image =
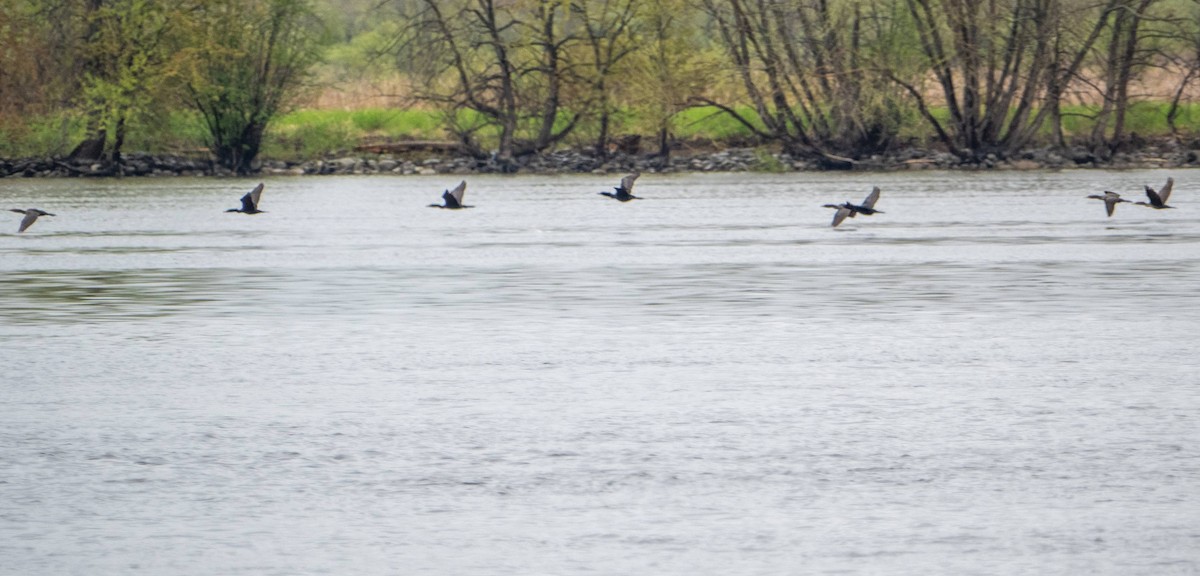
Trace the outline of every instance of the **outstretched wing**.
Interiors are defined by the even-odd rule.
[[[453,195],[450,191],[444,191],[442,198],[444,202],[444,208],[449,208],[454,209],[461,208],[461,205],[457,199]]]
[[[854,212],[847,207],[841,206],[843,207],[839,207],[833,218],[832,223],[832,227],[836,227],[844,220]]]
[[[861,205],[862,206],[871,210],[875,204],[878,200],[880,195],[880,187],[874,187],[871,193],[869,194]]]
[[[240,200],[242,205],[241,212],[254,212],[256,209],[256,202],[254,201],[253,192],[247,192]]]
[[[1106,194],[1104,200],[1106,208],[1107,214],[1110,218],[1113,215],[1115,206],[1119,202],[1119,197],[1115,195],[1110,195]]]
[[[1161,200],[1164,204],[1168,202],[1170,195],[1172,191],[1174,182],[1172,177],[1169,177],[1165,185],[1159,190],[1158,194]]]
[[[1160,207],[1164,205],[1164,202],[1160,196],[1151,188],[1149,186],[1145,186],[1145,191],[1151,205],[1156,207]]]
[[[247,195],[249,195],[252,203],[255,208],[259,205],[262,192],[264,188],[264,183],[260,183]]]
[[[25,215],[20,224],[18,232],[23,232],[33,224],[39,218],[39,213],[34,210],[25,210]]]
[[[620,187],[624,189],[626,193],[631,193],[635,182],[640,175],[640,172],[635,172],[628,175],[621,179]]]
[[[455,201],[455,205],[461,206],[465,192],[466,184],[465,180],[453,189],[448,192],[448,194],[452,195]]]

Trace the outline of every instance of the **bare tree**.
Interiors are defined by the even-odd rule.
[[[465,150],[479,158],[490,157],[480,137],[494,134],[495,150],[493,155],[502,171],[517,170],[516,158],[545,150],[563,139],[577,124],[583,110],[572,110],[562,119],[562,97],[576,81],[568,47],[579,38],[567,31],[563,21],[567,7],[563,2],[546,0],[512,1],[484,0],[421,0],[398,4],[402,9],[413,8],[404,15],[411,24],[400,42],[401,53],[419,79],[417,99],[442,107],[449,129],[456,134]]]
[[[1129,92],[1130,86],[1135,74],[1147,65],[1147,51],[1140,47],[1141,39],[1140,31],[1147,11],[1156,0],[1122,0],[1117,4],[1103,60],[1104,82],[1101,94],[1103,100],[1091,133],[1091,148],[1110,154],[1123,144],[1126,138],[1126,119],[1131,98]]]
[[[1174,139],[1178,142],[1180,138],[1178,119],[1183,110],[1183,104],[1190,88],[1200,75],[1200,2],[1193,1],[1185,13],[1167,20],[1167,30],[1163,33],[1171,43],[1168,48],[1158,50],[1157,55],[1163,61],[1168,73],[1176,79],[1176,83],[1172,90],[1171,97],[1165,119]]]
[[[637,49],[635,38],[638,0],[573,0],[570,9],[581,18],[590,58],[590,82],[593,89],[594,107],[599,127],[595,145],[595,154],[601,158],[607,158],[611,118],[613,113],[612,86],[616,83],[615,72],[619,64]]]
[[[1077,75],[1120,0],[1108,0],[1098,8],[1078,8],[1064,15],[1061,0],[1012,0],[981,3],[973,0],[904,0],[916,28],[926,65],[934,78],[950,117],[947,124],[933,116],[922,85],[916,80],[906,80],[892,73],[892,78],[909,92],[923,116],[949,150],[965,159],[978,159],[990,153],[1004,154],[1023,147],[1033,139],[1049,115],[1057,115],[1062,94]],[[1061,24],[1065,18],[1077,22],[1091,22],[1088,33],[1080,40],[1072,43],[1064,36]]]
[[[631,99],[647,111],[657,131],[657,156],[660,163],[668,163],[672,142],[672,119],[680,112],[690,106],[689,97],[703,93],[705,86],[711,82],[709,75],[699,64],[702,44],[701,35],[694,32],[704,26],[704,16],[687,10],[688,0],[658,0],[642,10],[642,25],[637,28],[635,42],[641,50],[630,55],[636,63],[624,77],[624,81],[630,83],[628,93]]]
[[[780,142],[791,154],[814,155],[831,167],[848,167],[853,161],[835,154],[833,150],[845,150],[854,155],[886,148],[898,114],[898,93],[871,68],[884,47],[880,42],[880,26],[870,20],[877,15],[863,12],[858,2],[823,0],[703,0],[704,8],[713,20],[731,64],[755,113],[751,117],[734,106],[700,95],[696,100],[724,111],[764,140]]]
[[[560,0],[536,0],[530,10],[532,17],[517,18],[527,30],[533,55],[531,63],[522,65],[520,75],[528,79],[528,84],[518,82],[517,87],[522,100],[533,112],[536,129],[531,140],[519,142],[515,154],[520,156],[543,151],[557,143],[573,130],[584,113],[582,109],[570,111],[565,125],[559,126],[560,114],[564,109],[563,97],[569,86],[576,79],[575,72],[576,65],[569,60],[568,47],[579,39],[576,35],[567,31],[561,20],[567,16],[568,4]]]

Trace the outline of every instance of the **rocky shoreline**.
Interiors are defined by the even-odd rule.
[[[1200,166],[1200,150],[1170,143],[1145,145],[1132,152],[1117,152],[1108,159],[1102,159],[1083,148],[1029,150],[1008,159],[990,155],[977,162],[965,162],[952,154],[927,149],[909,148],[886,154],[853,160],[838,168],[867,171],[984,169],[1017,170],[1083,168],[1123,169],[1189,167]],[[781,172],[829,170],[829,166],[812,159],[798,159],[762,148],[730,148],[722,150],[695,153],[677,152],[666,162],[661,157],[620,153],[603,160],[588,152],[565,150],[520,159],[517,172],[528,174],[612,173],[635,171],[664,173],[679,172]],[[414,175],[497,173],[503,171],[496,161],[444,154],[427,154],[422,156],[382,154],[362,154],[299,162],[266,159],[260,163],[259,173],[265,175],[328,175],[383,174]],[[0,177],[213,176],[232,176],[231,171],[215,165],[209,158],[134,153],[125,157],[120,171],[110,164],[49,159],[0,160]]]

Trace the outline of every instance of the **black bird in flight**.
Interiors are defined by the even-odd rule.
[[[848,201],[842,204],[826,204],[822,206],[837,209],[832,222],[833,227],[838,226],[845,218],[849,217],[853,218],[858,214],[871,215],[884,212],[874,209],[874,205],[878,201],[880,193],[880,187],[874,187],[872,191],[864,200],[860,205],[853,204]]]
[[[1171,209],[1175,208],[1166,204],[1169,199],[1173,186],[1173,178],[1168,178],[1166,184],[1157,192],[1149,186],[1144,186],[1146,194],[1150,203],[1142,202],[1135,202],[1136,205],[1146,206],[1156,209]]]
[[[465,180],[452,190],[444,191],[442,197],[445,204],[431,204],[427,207],[434,207],[444,209],[462,209],[471,208],[474,206],[462,204],[463,197],[465,192],[466,184]]]
[[[1116,203],[1130,203],[1130,201],[1124,199],[1117,193],[1105,190],[1104,195],[1093,194],[1086,197],[1089,198],[1103,200],[1105,204],[1107,213],[1110,218],[1113,215]]]
[[[19,226],[18,233],[23,232],[27,229],[41,216],[55,216],[55,214],[49,213],[39,209],[29,208],[31,209],[9,209],[13,212],[24,214],[24,217]]]
[[[265,185],[260,182],[253,190],[245,194],[240,200],[242,205],[241,209],[235,208],[226,210],[226,212],[234,212],[252,215],[265,212],[258,209],[259,202]]]
[[[602,192],[597,193],[623,202],[627,202],[633,199],[642,199],[633,195],[632,190],[636,179],[640,176],[640,172],[635,172],[622,178],[620,185],[614,188],[615,192]]]

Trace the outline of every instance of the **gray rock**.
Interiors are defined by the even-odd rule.
[[[361,164],[362,160],[358,158],[348,157],[344,157],[328,161],[326,164],[336,170],[343,171],[349,171],[354,170],[357,166]]]

